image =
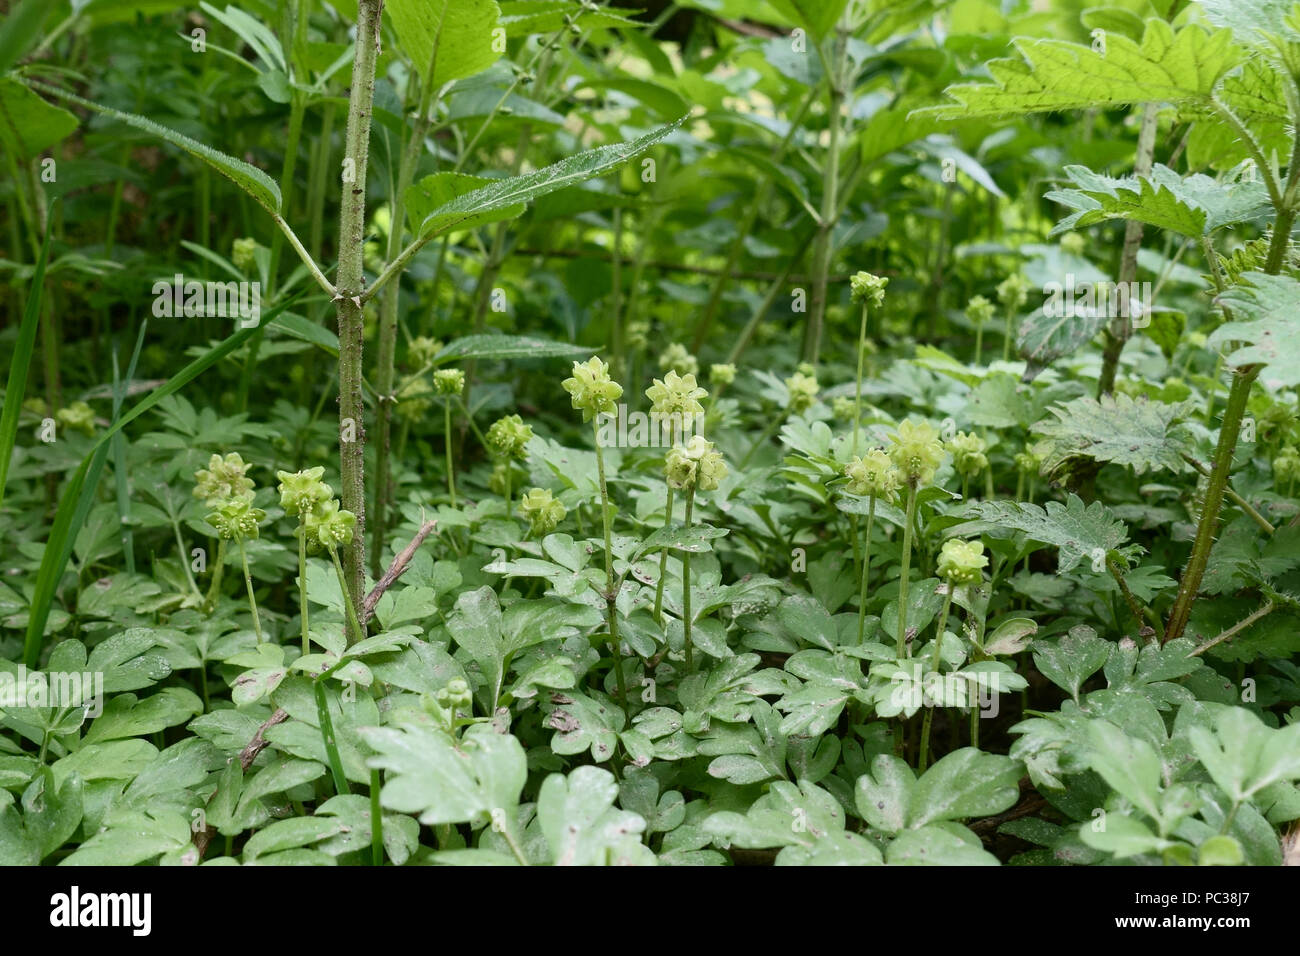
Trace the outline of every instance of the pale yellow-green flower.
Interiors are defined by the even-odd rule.
[[[79,431],[89,436],[94,436],[94,411],[85,401],[75,401],[70,405],[58,411],[56,415],[56,421],[66,429]]]
[[[339,500],[331,500],[321,504],[317,509],[306,516],[304,526],[309,546],[332,550],[350,543],[353,537],[356,525],[356,515],[349,511],[340,509]]]
[[[659,364],[662,369],[675,371],[682,375],[699,375],[699,362],[681,343],[671,343],[659,357]]]
[[[236,269],[246,273],[254,266],[257,243],[254,238],[238,238],[233,241],[231,260]]]
[[[435,391],[438,395],[447,397],[460,395],[463,391],[465,382],[465,374],[463,370],[457,369],[440,369],[434,372],[433,378]]]
[[[304,515],[313,511],[323,503],[333,498],[333,491],[322,479],[325,468],[319,466],[293,473],[278,470],[277,475],[279,481],[278,490],[281,497],[281,505],[287,515],[294,516]]]
[[[793,414],[799,414],[810,408],[813,404],[820,388],[818,381],[813,375],[802,371],[797,371],[794,375],[786,379],[784,383],[789,394],[788,405],[789,411]]]
[[[891,459],[907,481],[915,486],[923,486],[931,483],[939,466],[943,461],[944,449],[937,430],[927,422],[906,420],[898,426],[897,433],[891,436],[893,444],[889,452]]]
[[[887,453],[881,449],[870,449],[864,456],[852,458],[845,468],[845,474],[849,480],[846,486],[848,493],[858,496],[871,496],[889,499],[903,484],[903,477]]]
[[[976,295],[968,301],[965,311],[965,315],[974,325],[979,326],[989,321],[995,313],[995,307],[992,302],[982,295]]]
[[[716,385],[721,386],[729,385],[734,382],[737,370],[735,365],[730,363],[713,363],[710,369],[710,381]]]
[[[499,459],[522,459],[526,457],[525,447],[533,436],[531,426],[524,424],[520,416],[516,414],[503,417],[492,424],[485,435],[488,451],[493,457]]]
[[[252,495],[229,498],[222,502],[217,509],[206,516],[206,520],[217,530],[219,537],[234,540],[255,539],[259,537],[259,523],[267,517],[264,510],[252,507]]]
[[[937,563],[938,575],[953,584],[959,585],[976,583],[983,579],[983,569],[989,564],[982,543],[978,541],[962,541],[958,539],[949,539],[942,547]]]
[[[653,384],[644,392],[652,404],[652,412],[663,418],[675,416],[682,420],[702,414],[704,410],[700,400],[708,397],[708,391],[697,385],[695,374],[680,375],[675,371],[669,370],[663,380],[653,378]]]
[[[665,458],[665,477],[670,486],[679,490],[692,488],[698,491],[714,491],[729,472],[721,453],[715,450],[715,444],[696,434],[685,445],[671,448]]]
[[[1000,302],[1010,310],[1017,310],[1027,302],[1030,287],[1027,279],[1020,273],[1013,273],[997,286],[997,295]]]
[[[252,498],[254,482],[246,476],[247,465],[239,454],[233,452],[224,456],[213,454],[206,469],[195,471],[196,486],[193,491],[195,497],[201,499],[210,507],[217,507],[229,500],[246,497]]]
[[[878,307],[883,304],[885,297],[885,289],[889,280],[864,271],[859,271],[850,278],[851,300],[856,303],[865,303],[873,307]]]
[[[623,392],[622,386],[612,380],[608,365],[594,356],[585,363],[574,362],[571,377],[563,381],[562,385],[571,396],[572,407],[582,412],[584,422],[590,422],[597,414],[614,414],[617,410],[617,402]]]
[[[568,512],[563,503],[555,499],[551,491],[547,489],[533,488],[522,497],[518,510],[520,515],[529,522],[531,535],[543,535],[552,533]]]
[[[978,474],[988,465],[987,444],[980,436],[958,431],[946,444],[947,449],[953,454],[954,466],[958,473],[967,477]]]

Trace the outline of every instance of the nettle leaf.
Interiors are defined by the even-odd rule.
[[[1210,31],[1199,25],[1189,25],[1176,33],[1166,21],[1150,19],[1140,44],[1120,34],[1107,34],[1104,53],[1086,45],[1060,40],[1019,38],[1014,42],[1023,59],[997,59],[987,64],[992,80],[949,87],[945,92],[955,103],[929,109],[949,119],[1017,114],[1098,107],[1107,108],[1146,102],[1208,102],[1217,80],[1242,61],[1241,52],[1227,31]]]
[[[1300,299],[1300,282],[1293,277],[1251,272],[1241,276],[1241,283],[1220,295],[1216,301],[1234,311],[1234,320],[1221,325],[1208,338],[1209,347],[1218,348],[1233,343],[1247,343],[1227,352],[1225,357],[1235,367],[1260,364],[1268,365],[1264,378],[1275,388],[1300,386],[1300,350],[1296,346],[1296,338],[1300,333],[1300,323],[1296,306]],[[1237,319],[1236,315],[1244,316],[1244,321]]]
[[[0,143],[6,152],[20,161],[27,161],[38,157],[42,152],[70,135],[77,127],[77,118],[66,110],[50,105],[20,83],[8,78],[0,78]]]
[[[1226,226],[1252,220],[1265,212],[1269,201],[1266,186],[1261,182],[1242,181],[1223,183],[1201,173],[1184,178],[1168,167],[1156,163],[1148,176],[1115,178],[1096,173],[1084,166],[1068,165],[1064,171],[1077,188],[1050,191],[1044,196],[1078,211],[1062,220],[1051,232],[1052,236],[1112,219],[1134,220],[1193,238],[1200,238]]]
[[[1095,337],[1110,322],[1106,310],[1098,308],[1048,309],[1040,306],[1022,320],[1017,331],[1016,348],[1020,357],[1026,360],[1028,366],[1026,379],[1031,380],[1056,360],[1072,354]]]
[[[1043,471],[1048,474],[1056,473],[1071,459],[1082,458],[1131,466],[1139,476],[1147,470],[1167,469],[1178,473],[1186,467],[1182,454],[1192,451],[1194,440],[1188,426],[1179,423],[1191,412],[1192,402],[1173,404],[1150,401],[1145,397],[1134,398],[1121,393],[1101,396],[1100,400],[1084,396],[1049,409],[1054,418],[1040,421],[1031,430],[1045,439],[1035,446],[1035,451],[1043,457]]]
[[[500,57],[501,45],[495,42],[494,32],[501,12],[495,0],[388,0],[384,7],[391,17],[400,45],[424,80],[438,87],[452,80],[472,75],[489,67]]]
[[[574,0],[501,0],[499,22],[511,37],[539,33],[551,33],[565,28],[567,24],[565,18],[570,15],[578,25],[584,29],[622,25],[640,26],[640,22],[602,10],[590,10]]]
[[[440,351],[434,360],[435,364],[472,359],[481,359],[501,361],[526,358],[574,358],[580,355],[589,355],[591,350],[584,346],[577,346],[534,337],[497,334],[483,334],[463,337],[452,341]]]
[[[1032,540],[1059,547],[1058,569],[1061,574],[1074,569],[1086,555],[1096,568],[1105,557],[1128,539],[1127,527],[1101,501],[1086,505],[1077,495],[1070,494],[1065,504],[1049,500],[1045,508],[1036,504],[1007,501],[974,502],[965,514],[976,517],[947,529],[949,536],[983,534],[1005,537],[1008,530],[1023,532]]]
[[[279,214],[281,203],[281,194],[278,186],[272,178],[261,170],[243,161],[209,147],[143,116],[127,113],[95,103],[47,84],[30,82],[31,86],[52,96],[107,116],[166,141],[203,161],[230,179],[270,212]]]
[[[433,212],[458,197],[482,188],[495,181],[489,178],[453,172],[440,172],[425,177],[411,185],[407,190],[405,198],[411,228],[417,231]],[[488,210],[458,223],[458,228],[467,229],[498,221],[515,218],[523,214],[526,208],[525,202]]]
[[[426,240],[478,221],[486,214],[523,206],[535,198],[604,174],[663,140],[680,127],[688,117],[682,117],[630,142],[606,145],[574,155],[542,169],[519,176],[491,181],[488,185],[460,194],[430,211],[419,225],[418,238]]]

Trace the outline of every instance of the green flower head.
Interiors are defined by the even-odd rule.
[[[192,494],[214,509],[229,500],[246,497],[252,498],[254,482],[246,476],[247,465],[238,453],[230,453],[224,456],[213,454],[206,469],[195,471],[196,486]]]
[[[649,321],[644,319],[633,319],[628,322],[625,330],[628,344],[633,350],[645,349],[649,343],[650,325]]]
[[[242,272],[248,272],[255,264],[255,255],[258,244],[254,238],[238,238],[233,241],[231,259],[234,266]]]
[[[883,304],[885,297],[885,289],[889,280],[864,271],[859,271],[850,278],[851,300],[856,303],[862,303],[875,307],[879,307]]]
[[[735,365],[730,363],[713,363],[710,369],[710,381],[717,386],[724,386],[732,384],[734,382],[737,370]]]
[[[983,570],[988,564],[988,559],[984,552],[984,547],[980,541],[962,541],[958,539],[950,539],[943,544],[937,563],[937,570],[940,577],[955,585],[961,585],[977,583],[982,580]]]
[[[448,682],[446,686],[437,692],[436,701],[446,709],[453,711],[462,711],[471,709],[473,697],[469,686],[464,680],[457,678]]]
[[[322,480],[324,468],[320,466],[293,473],[282,471],[276,473],[279,480],[278,490],[281,497],[281,505],[287,515],[301,516],[313,511],[320,505],[333,498],[333,490]]]
[[[953,455],[954,465],[959,474],[969,477],[978,474],[988,465],[987,444],[980,436],[958,431],[949,441],[946,446]]]
[[[1060,246],[1063,251],[1070,255],[1077,256],[1082,256],[1086,248],[1086,240],[1082,235],[1076,232],[1069,232],[1060,238]]]
[[[399,419],[406,421],[415,421],[424,416],[433,406],[434,388],[423,376],[412,376],[403,380],[395,392],[398,398],[395,411]]]
[[[79,431],[89,436],[94,436],[94,411],[85,401],[76,401],[67,407],[59,410],[55,416],[58,423],[66,429]]]
[[[871,449],[864,456],[852,458],[845,468],[845,473],[849,480],[846,489],[850,494],[858,496],[869,496],[890,499],[902,485],[903,477],[887,453],[881,449]]]
[[[729,472],[721,453],[715,450],[715,444],[696,434],[683,446],[671,448],[665,458],[665,476],[670,486],[676,489],[694,489],[700,491],[715,490]]]
[[[332,551],[341,546],[346,546],[352,541],[357,521],[356,515],[340,508],[340,503],[336,498],[320,504],[316,510],[307,514],[303,525],[309,547],[313,549],[322,548]]]
[[[259,523],[267,517],[264,510],[252,507],[252,495],[230,498],[219,505],[216,510],[206,515],[206,520],[217,530],[219,537],[229,540],[255,539],[259,537]]]
[[[530,533],[535,536],[550,534],[566,516],[567,510],[561,501],[556,500],[550,490],[541,488],[533,488],[522,497],[518,511],[521,517],[529,522]]]
[[[1020,273],[1013,273],[997,286],[997,295],[1000,303],[1010,310],[1017,310],[1027,302],[1030,287],[1027,279]]]
[[[800,366],[801,370],[783,381],[789,393],[788,408],[792,414],[799,414],[811,408],[818,393],[820,386],[815,376],[802,370],[805,366]]]
[[[968,301],[965,311],[965,315],[974,325],[979,326],[989,321],[995,313],[995,307],[992,302],[982,295],[976,295]]]
[[[444,345],[441,341],[425,336],[419,336],[411,339],[408,345],[408,360],[411,366],[417,370],[431,363],[436,355],[443,349]]]
[[[699,362],[681,343],[671,343],[658,359],[660,367],[666,371],[671,370],[681,375],[689,374],[693,376],[699,374]]]
[[[652,412],[664,419],[676,416],[674,420],[681,421],[702,414],[704,410],[700,400],[708,397],[708,391],[697,385],[695,375],[688,373],[680,376],[676,371],[668,370],[663,380],[655,379],[645,393],[652,404]]]
[[[833,399],[832,406],[832,411],[835,418],[841,420],[850,421],[855,417],[856,407],[854,399],[847,396],[838,396]]]
[[[915,486],[929,485],[933,481],[936,471],[943,460],[944,448],[937,430],[927,422],[906,420],[898,426],[896,434],[891,437],[893,444],[889,452],[890,457],[907,482]]]
[[[1027,473],[1037,473],[1042,465],[1043,457],[1027,447],[1024,451],[1016,453],[1014,457],[1014,461],[1016,466],[1019,471]]]
[[[1274,477],[1277,482],[1290,483],[1300,476],[1300,452],[1294,446],[1283,446],[1273,460],[1272,465]]]
[[[460,395],[464,391],[465,379],[465,374],[463,370],[457,369],[441,369],[434,372],[433,378],[435,391],[440,396],[448,397]]]
[[[489,453],[496,459],[524,459],[526,455],[525,447],[533,436],[531,426],[524,424],[520,416],[516,414],[503,417],[492,424],[485,437]]]
[[[573,362],[572,376],[561,384],[570,395],[573,408],[583,412],[583,422],[590,422],[597,414],[614,414],[617,409],[616,403],[623,393],[622,386],[612,380],[608,365],[594,356],[585,363]]]

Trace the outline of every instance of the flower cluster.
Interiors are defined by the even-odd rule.
[[[977,583],[983,578],[983,569],[989,564],[981,542],[950,539],[944,543],[937,561],[937,570],[940,577],[955,585],[963,585]]]
[[[206,516],[206,520],[217,530],[219,537],[230,540],[255,539],[259,537],[259,524],[267,517],[264,510],[253,507],[253,496],[250,492],[247,496],[234,497],[224,501]]]
[[[864,271],[859,271],[850,278],[851,300],[856,303],[860,302],[877,308],[884,304],[885,290],[889,280]]]
[[[252,238],[238,238],[233,241],[231,259],[235,268],[242,272],[247,273],[255,264],[255,255],[258,243]]]
[[[1292,446],[1283,446],[1273,460],[1272,465],[1275,480],[1280,483],[1289,483],[1295,481],[1300,475],[1300,450]]]
[[[995,312],[995,307],[992,302],[982,295],[976,295],[969,300],[965,309],[965,315],[976,327],[981,326],[992,318]]]
[[[977,435],[958,431],[948,442],[946,447],[953,455],[954,466],[958,473],[966,477],[977,475],[988,466],[987,447],[985,440]]]
[[[845,468],[845,474],[849,480],[846,489],[850,494],[857,496],[868,496],[889,499],[902,485],[904,478],[888,454],[881,449],[871,449],[864,456],[852,458]]]
[[[496,459],[507,462],[513,459],[523,460],[526,456],[526,446],[533,436],[531,426],[524,424],[520,415],[514,414],[502,418],[493,423],[485,435],[488,452]]]
[[[1009,310],[1017,310],[1027,302],[1030,287],[1027,279],[1019,273],[1014,273],[1007,278],[997,286],[997,295],[1000,303]]]
[[[192,493],[210,508],[217,508],[230,500],[246,497],[252,500],[254,482],[246,477],[247,465],[238,453],[230,453],[224,456],[213,454],[206,469],[201,469],[195,472],[196,485]]]
[[[589,422],[599,414],[614,414],[617,409],[616,403],[623,393],[622,386],[612,380],[608,365],[594,356],[585,363],[573,362],[572,377],[563,381],[562,385],[571,396],[572,407],[583,412],[583,422]]]
[[[408,345],[407,353],[409,361],[412,367],[420,369],[430,364],[438,353],[442,351],[444,345],[441,341],[425,336],[418,336],[411,339]]]
[[[644,392],[652,404],[652,412],[664,419],[670,419],[679,422],[703,413],[704,409],[699,399],[708,398],[708,391],[697,385],[695,374],[680,375],[675,371],[669,370],[663,380],[653,378],[653,384]]]
[[[805,366],[801,366],[799,371],[789,378],[785,379],[784,383],[788,391],[788,408],[791,414],[800,414],[812,406],[820,389],[819,383],[814,373],[804,371]]]
[[[680,490],[689,489],[708,491],[716,489],[729,472],[721,453],[715,450],[713,443],[696,434],[685,445],[671,448],[665,458],[665,476],[670,487]]]
[[[314,551],[323,548],[330,551],[350,543],[354,535],[357,519],[353,513],[342,509],[330,486],[322,480],[324,469],[320,466],[293,473],[277,471],[281,504],[286,513],[300,518],[299,533],[304,535],[309,549]]]
[[[540,536],[552,533],[568,512],[563,503],[555,499],[551,491],[547,489],[533,488],[522,497],[517,513],[529,522],[531,535]]]
[[[440,369],[434,372],[433,378],[435,392],[440,396],[447,397],[458,396],[463,392],[465,383],[465,373],[459,369]]]
[[[734,382],[737,370],[735,365],[730,363],[713,363],[710,369],[710,381],[717,386],[724,386],[732,384]]]
[[[1023,451],[1016,453],[1014,457],[1014,461],[1017,469],[1022,472],[1033,474],[1037,473],[1041,467],[1043,460],[1042,456],[1038,454],[1027,446]]]
[[[671,370],[681,375],[699,375],[699,362],[681,343],[671,343],[659,357],[659,366],[666,371]]]
[[[67,407],[59,410],[56,415],[57,422],[66,429],[79,431],[89,436],[94,436],[94,411],[85,401],[76,401]]]
[[[936,472],[943,460],[944,448],[937,430],[927,422],[906,420],[899,425],[896,433],[891,437],[893,444],[889,452],[890,457],[907,482],[914,487],[928,485],[933,481]]]

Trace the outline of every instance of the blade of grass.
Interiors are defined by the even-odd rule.
[[[50,241],[48,231],[38,255],[12,358],[5,392],[3,409],[0,413],[0,504],[3,503],[5,486],[17,432],[19,416],[32,358],[42,305],[44,278]]]
[[[240,347],[260,329],[273,322],[296,302],[300,295],[265,312],[261,326],[241,329],[187,365],[164,384],[144,398],[110,425],[70,479],[60,501],[35,581],[24,647],[24,660],[30,669],[38,665],[45,627],[58,584],[62,578],[73,544],[73,528],[79,527],[90,507],[112,437],[129,423],[145,413],[164,398],[178,391],[204,371]]]

